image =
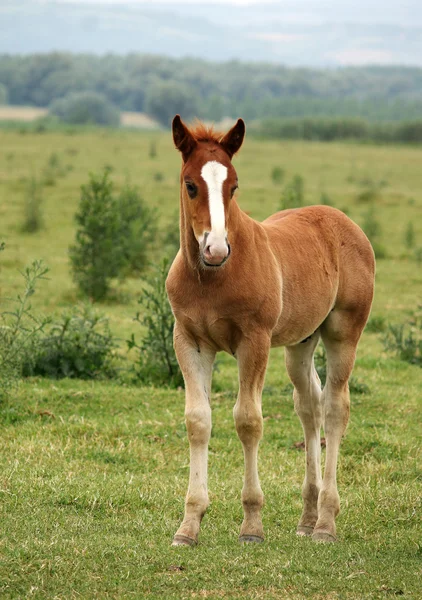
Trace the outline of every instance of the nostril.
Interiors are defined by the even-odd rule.
[[[210,245],[207,245],[205,249],[205,254],[211,256],[211,254]]]

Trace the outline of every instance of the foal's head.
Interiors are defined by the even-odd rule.
[[[225,263],[230,254],[228,219],[230,203],[238,184],[236,172],[231,162],[232,157],[241,147],[245,133],[245,123],[241,118],[225,135],[217,134],[201,124],[191,130],[183,123],[178,114],[173,121],[173,137],[175,145],[182,155],[183,161],[181,178],[182,184],[182,201],[186,218],[184,227],[191,227],[199,246],[199,256],[204,267],[219,267]]]

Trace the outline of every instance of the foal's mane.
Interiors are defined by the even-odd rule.
[[[220,143],[224,136],[224,133],[215,131],[213,125],[209,126],[198,120],[196,120],[190,129],[191,134],[197,142]]]

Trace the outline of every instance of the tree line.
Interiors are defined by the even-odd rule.
[[[339,140],[369,141],[382,144],[391,143],[418,144],[422,143],[422,119],[405,121],[389,122],[372,122],[358,118],[340,118],[332,117],[328,118],[306,117],[293,119],[271,118],[266,118],[251,124],[249,131],[264,138],[283,139],[296,139],[329,142]]]
[[[233,117],[240,115],[249,120],[270,117],[294,118],[307,116],[328,117],[358,117],[372,121],[418,119],[422,113],[422,69],[414,67],[351,67],[336,69],[289,68],[281,65],[232,61],[221,63],[215,63],[193,58],[177,59],[159,56],[131,54],[124,56],[113,55],[99,56],[82,54],[51,53],[25,56],[0,55],[0,101],[15,105],[50,106],[53,101],[79,93],[98,93],[118,109],[145,112],[166,125],[176,111],[188,119],[194,116],[217,121],[226,116]]]

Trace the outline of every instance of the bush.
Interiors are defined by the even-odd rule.
[[[370,317],[366,325],[366,326],[365,330],[369,332],[376,333],[384,332],[385,331],[387,326],[385,317],[381,315],[375,315]]]
[[[99,300],[105,297],[109,289],[110,279],[120,274],[124,264],[123,256],[120,250],[120,217],[115,199],[112,194],[113,186],[109,178],[109,172],[105,169],[101,176],[91,175],[89,184],[82,186],[79,210],[74,217],[78,226],[76,234],[76,244],[70,247],[70,259],[72,264],[73,276],[82,291],[94,300]]]
[[[69,166],[65,167],[62,163],[60,157],[57,153],[53,152],[50,156],[46,165],[43,170],[43,175],[42,179],[45,186],[54,186],[56,182],[56,179],[65,176],[69,169]]]
[[[121,273],[128,275],[139,274],[145,269],[147,263],[147,257],[149,249],[155,239],[157,230],[157,211],[144,203],[136,187],[126,184],[117,199],[120,216],[121,226],[120,232],[121,244],[125,266]]]
[[[155,140],[151,140],[149,146],[149,158],[153,159],[157,157],[157,146]]]
[[[278,166],[274,166],[271,172],[271,178],[274,184],[281,184],[284,178],[285,173],[284,169]]]
[[[153,275],[145,279],[146,287],[143,296],[138,300],[143,309],[142,313],[138,312],[135,319],[145,330],[145,334],[140,343],[136,342],[134,334],[127,342],[129,349],[137,348],[138,352],[138,359],[136,365],[136,376],[140,383],[160,386],[164,385],[175,388],[183,385],[183,378],[176,357],[173,345],[174,318],[169,304],[165,287],[165,283],[168,273],[170,264],[168,259],[163,259],[161,265],[157,267]]]
[[[0,397],[5,396],[13,385],[22,374],[23,366],[30,355],[29,349],[50,320],[48,318],[34,316],[29,298],[35,293],[38,281],[45,279],[49,269],[40,261],[35,261],[22,273],[25,283],[24,293],[12,301],[15,306],[14,310],[0,312]],[[0,246],[0,250],[4,249],[4,244]]]
[[[179,217],[178,212],[175,212],[172,218],[162,232],[162,245],[165,251],[165,256],[169,257],[171,263],[172,262],[178,251],[180,247],[180,238],[179,221]]]
[[[409,319],[403,324],[389,325],[386,333],[383,339],[384,346],[387,351],[392,352],[401,360],[422,367],[422,305],[418,305],[417,309],[413,312]]]
[[[57,99],[50,105],[49,112],[58,117],[63,121],[70,124],[95,124],[109,126],[118,126],[120,122],[120,115],[118,109],[108,101],[106,97],[95,92],[83,92],[79,93],[73,93],[63,98]]]
[[[358,203],[373,203],[378,198],[379,194],[379,185],[378,185],[371,181],[367,181],[364,186],[364,189],[358,194],[356,199]]]
[[[415,244],[415,233],[413,223],[412,221],[409,221],[406,228],[404,237],[404,241],[406,246],[410,251],[410,249],[414,248]]]
[[[385,248],[380,241],[381,231],[381,225],[376,217],[374,204],[372,204],[364,216],[364,220],[362,226],[363,230],[367,236],[373,248],[375,255],[376,259],[381,259],[386,258],[387,254]]]
[[[135,271],[140,272],[145,267],[147,248],[154,234],[156,225],[156,213],[144,205],[136,189],[127,184],[118,196],[114,195],[113,185],[109,177],[109,170],[105,169],[101,175],[91,175],[89,183],[81,187],[81,196],[79,209],[75,217],[78,227],[76,234],[76,243],[70,247],[70,257],[74,279],[82,291],[94,300],[101,300],[108,294],[111,278],[123,277]]]
[[[323,205],[330,206],[334,206],[334,204],[332,200],[328,195],[327,193],[323,192],[322,191],[320,198],[320,204]]]
[[[97,313],[91,307],[87,306],[64,314],[40,337],[34,339],[31,350],[27,355],[23,365],[23,376],[30,376],[35,375],[59,379],[63,377],[85,379],[95,379],[115,376],[116,370],[113,365],[113,352],[116,346],[115,341],[109,329],[108,320]]]
[[[43,225],[42,211],[41,207],[43,199],[42,194],[42,187],[34,176],[29,181],[26,193],[24,207],[24,219],[22,227],[22,232],[27,233],[34,233],[41,229]]]
[[[299,175],[295,175],[290,183],[287,184],[284,188],[280,203],[280,210],[300,207],[304,205],[304,179]]]

